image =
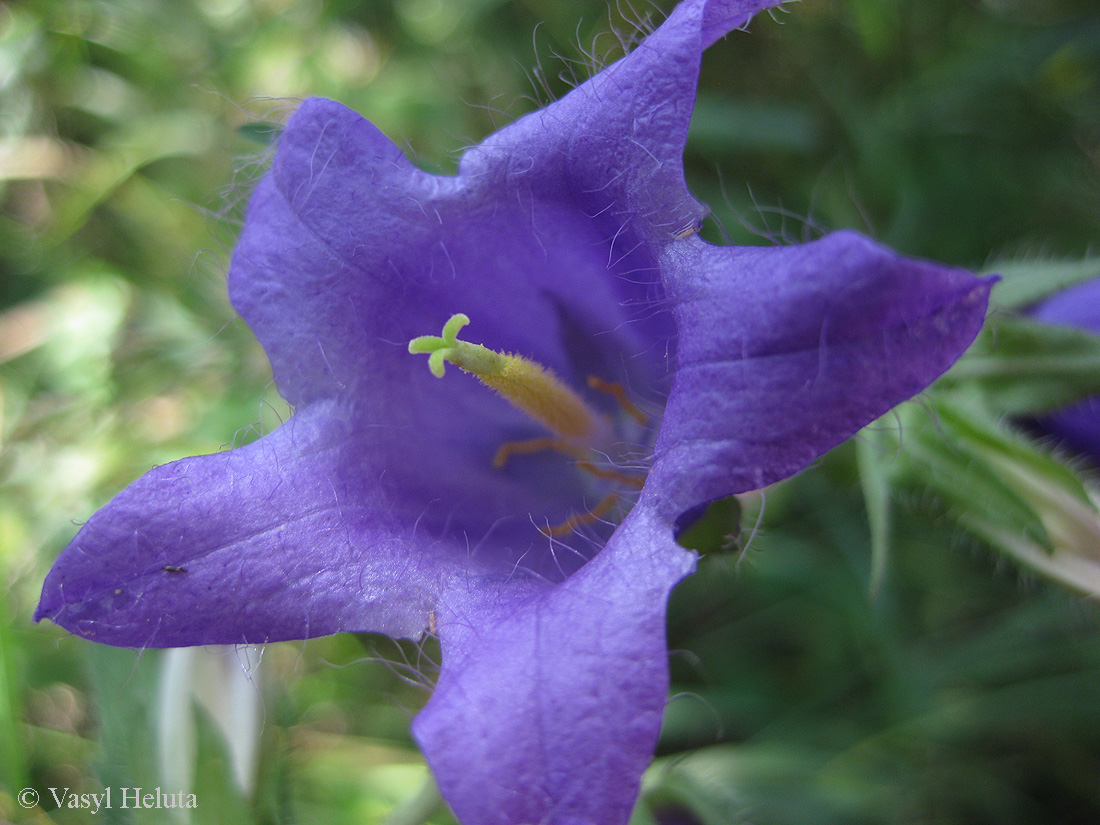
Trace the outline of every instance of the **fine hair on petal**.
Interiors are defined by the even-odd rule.
[[[430,640],[430,634],[426,634],[419,639],[395,639],[383,634],[355,634],[361,643],[372,655],[361,656],[339,663],[327,660],[322,660],[327,667],[340,670],[344,668],[366,664],[376,664],[382,666],[403,683],[429,693],[434,689],[441,665],[429,647],[435,645]],[[386,642],[392,651],[383,650],[379,645]],[[410,709],[410,716],[416,712]]]

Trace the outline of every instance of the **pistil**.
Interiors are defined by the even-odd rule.
[[[428,354],[430,371],[437,377],[443,377],[447,361],[473,375],[516,407],[529,415],[569,444],[588,445],[606,425],[597,413],[591,410],[579,395],[547,368],[522,356],[494,351],[481,345],[459,340],[456,334],[471,321],[465,314],[455,314],[447,321],[440,336],[420,336],[409,341],[409,352],[413,354]]]

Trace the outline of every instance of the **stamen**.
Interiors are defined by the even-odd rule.
[[[550,371],[539,364],[521,356],[499,352],[457,338],[459,331],[471,322],[467,316],[460,313],[452,316],[444,325],[441,336],[421,336],[410,340],[408,347],[410,354],[428,354],[429,368],[433,375],[443,378],[447,361],[471,374],[548,428],[556,436],[506,442],[500,446],[493,460],[493,466],[501,470],[513,456],[549,451],[561,453],[575,460],[577,468],[600,480],[613,482],[621,488],[642,489],[645,476],[631,475],[597,463],[602,438],[611,438],[609,422],[589,408],[579,395]],[[565,536],[599,521],[616,506],[621,494],[613,490],[588,512],[571,514],[564,522],[539,529],[547,537]],[[630,400],[621,384],[589,376],[588,388],[612,396],[624,412],[640,425],[647,426],[650,417]],[[429,633],[434,632],[435,618],[433,614],[429,619]]]
[[[498,450],[493,460],[494,469],[503,469],[512,455],[523,455],[548,451],[560,452],[571,457],[580,459],[589,455],[590,451],[584,448],[573,445],[559,438],[545,437],[519,441],[512,441],[503,443]]]
[[[550,451],[561,453],[575,459],[577,467],[598,479],[614,481],[624,486],[641,490],[645,480],[644,476],[630,475],[619,471],[598,466],[592,459],[594,452],[589,449],[577,446],[557,438],[546,437],[519,441],[506,442],[500,446],[493,460],[494,469],[503,469],[513,455],[525,455]]]
[[[618,496],[616,492],[611,492],[591,510],[582,514],[572,514],[562,523],[552,526],[539,528],[541,533],[549,537],[556,537],[570,534],[580,528],[597,522],[615,506]]]
[[[583,442],[597,433],[600,428],[601,420],[572,389],[550,371],[539,364],[521,356],[497,352],[480,345],[458,340],[457,333],[470,322],[465,314],[455,314],[447,321],[440,336],[423,336],[412,339],[409,344],[409,353],[429,355],[429,368],[436,377],[443,377],[446,362],[451,362],[464,371],[474,374],[486,385],[495,390],[513,405],[522,410],[564,439]]]
[[[603,468],[588,460],[581,460],[577,462],[577,466],[594,477],[599,479],[615,481],[627,487],[640,490],[644,485],[645,478],[641,476],[633,476],[614,470]]]
[[[641,426],[646,426],[649,422],[649,416],[636,405],[628,396],[622,384],[615,382],[607,382],[595,376],[588,376],[588,386],[595,390],[612,396],[623,411]]]

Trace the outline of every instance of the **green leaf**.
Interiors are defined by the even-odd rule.
[[[1049,296],[1077,284],[1100,277],[1100,257],[1090,257],[1077,261],[1001,261],[990,265],[986,271],[1001,275],[1002,280],[993,290],[991,300],[997,306],[1008,309],[1021,309],[1036,303]]]
[[[812,155],[822,143],[822,128],[816,117],[808,108],[776,103],[755,103],[721,98],[713,95],[700,94],[694,109],[689,131],[689,148],[707,156],[717,153],[734,154],[748,150],[766,151],[771,153],[786,152],[797,155]]]
[[[896,446],[901,461],[896,469],[918,485],[935,490],[943,500],[963,517],[995,523],[1049,550],[1052,545],[1043,523],[1032,507],[1005,481],[990,460],[990,452],[1000,448],[988,446],[990,439],[979,437],[978,431],[952,410],[950,402],[940,396],[934,398],[930,409],[914,403],[904,405],[897,410],[901,425]],[[1058,468],[1057,462],[1048,460]]]
[[[860,475],[860,484],[867,512],[871,541],[871,567],[870,590],[872,595],[877,593],[883,582],[888,564],[890,545],[891,513],[891,482],[880,458],[884,453],[884,448],[891,438],[890,433],[881,426],[872,425],[864,429],[855,440],[857,463]]]
[[[194,783],[191,789],[199,804],[192,816],[195,825],[231,825],[253,821],[249,805],[234,781],[234,772],[230,753],[226,746],[222,733],[212,719],[196,705],[189,702],[189,708],[195,715],[196,751]],[[170,791],[178,791],[178,787],[172,786]]]
[[[915,482],[933,490],[956,511],[960,523],[992,546],[1039,573],[1082,592],[1100,595],[1100,513],[1083,481],[1070,469],[974,400],[957,393],[949,395],[941,392],[928,398],[935,422],[918,406],[910,403],[898,409],[903,425],[899,448],[902,470]]]
[[[1017,463],[1053,485],[1065,491],[1069,497],[1087,504],[1090,500],[1082,481],[1070,468],[1039,449],[1033,442],[1023,437],[995,417],[987,413],[975,404],[957,404],[943,398],[935,406],[941,424],[947,424],[950,430],[966,439],[977,451],[1003,468],[1005,459]]]
[[[682,546],[705,555],[726,553],[736,550],[739,546],[741,529],[742,507],[740,500],[735,495],[710,502],[701,517],[679,535],[677,540]]]
[[[1069,327],[1058,326],[1007,313],[993,313],[973,346],[946,376],[946,384],[970,382],[982,392],[993,409],[1013,415],[1035,415],[1100,393],[1100,337]]]
[[[97,735],[102,749],[96,772],[104,788],[111,788],[116,797],[112,802],[112,815],[118,823],[142,822],[152,825],[171,825],[171,811],[154,809],[135,811],[132,805],[127,808],[122,808],[121,789],[143,788],[148,793],[161,784],[154,758],[153,713],[149,699],[153,692],[159,653],[144,653],[101,645],[87,645],[82,648],[90,663],[97,713]]]
[[[265,146],[272,146],[282,133],[284,127],[280,124],[263,121],[254,121],[243,124],[237,128],[238,133],[245,138]]]
[[[6,594],[0,594],[0,775],[6,778],[12,789],[24,787],[28,784],[27,764],[22,748],[23,689],[18,675],[23,654],[9,621]]]

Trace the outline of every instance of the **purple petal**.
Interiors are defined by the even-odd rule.
[[[418,384],[404,392],[409,376],[427,374],[422,359],[410,358],[405,348],[410,337],[437,333],[451,313],[464,312],[474,320],[469,332],[488,347],[525,353],[580,387],[592,371],[609,380],[631,380],[629,369],[653,372],[635,356],[647,346],[629,322],[632,309],[618,289],[628,268],[599,227],[570,201],[557,201],[518,182],[434,177],[414,169],[385,137],[360,116],[331,101],[309,100],[291,118],[276,155],[273,171],[257,188],[230,272],[231,299],[268,352],[281,393],[295,405],[335,395],[377,394],[376,384],[385,382],[390,392],[374,401],[378,421],[404,414],[424,399]],[[433,404],[423,432],[454,429],[455,410]],[[504,401],[495,401],[498,412],[489,416],[514,429],[523,426]]]
[[[717,40],[735,29],[745,26],[752,17],[761,11],[779,6],[782,2],[773,2],[769,0],[708,0],[704,5],[704,11],[702,33],[702,47],[707,48]]]
[[[664,609],[672,586],[694,568],[693,556],[674,543],[670,526],[655,519],[643,498],[598,557],[564,583],[551,588],[500,587],[494,599],[460,581],[444,596],[439,627],[445,665],[433,698],[415,720],[413,730],[459,820],[470,825],[514,825],[518,823],[583,823],[601,825],[626,822],[637,795],[641,774],[653,755],[668,688]]]
[[[1061,439],[1073,448],[1091,456],[1094,461],[1100,461],[1100,397],[1094,396],[1059,410],[1043,417],[1038,420],[1038,426],[1044,431]]]
[[[745,24],[755,12],[780,5],[779,0],[690,0],[678,4],[664,23],[625,58],[608,67],[558,101],[506,127],[466,153],[459,169],[463,177],[498,179],[517,176],[548,194],[576,203],[620,237],[615,249],[626,250],[634,243],[666,243],[682,233],[697,228],[709,210],[690,195],[684,179],[682,157],[695,96],[702,51],[719,37]]]
[[[1032,310],[1033,317],[1049,323],[1071,326],[1100,336],[1100,278],[1080,284],[1051,297]],[[1073,447],[1090,455],[1096,460],[1100,460],[1100,396],[1094,396],[1043,417],[1038,422],[1042,429],[1060,438]]]
[[[395,522],[378,481],[348,470],[362,458],[340,417],[326,406],[301,411],[276,432],[246,447],[228,452],[186,459],[153,469],[92,517],[60,557],[47,578],[35,619],[48,618],[83,637],[110,644],[143,648],[211,644],[253,643],[318,636],[346,630],[375,630],[398,636],[418,635],[427,625],[441,569],[438,551],[427,545],[409,553],[409,525]]]
[[[635,51],[555,103],[506,128],[465,153],[458,178],[435,177],[416,169],[388,139],[358,115],[331,101],[307,100],[287,125],[271,174],[257,188],[231,270],[231,298],[269,354],[281,393],[295,405],[356,390],[365,378],[412,369],[399,346],[412,336],[434,332],[451,313],[463,311],[480,324],[488,345],[525,353],[582,387],[588,373],[647,387],[666,373],[663,359],[673,332],[668,314],[653,311],[658,294],[655,246],[697,226],[706,210],[691,197],[683,180],[681,156],[693,103],[701,53],[706,44],[776,1],[744,3],[691,1],[679,5],[668,20]]]
[[[647,484],[662,498],[671,517],[714,498],[761,487],[791,475],[896,405],[925,388],[962,354],[982,326],[991,281],[976,280],[969,272],[901,257],[852,232],[839,232],[807,245],[781,248],[718,248],[693,240],[668,250],[666,283],[680,332],[676,376],[655,449],[654,465]]]
[[[1049,298],[1033,309],[1030,314],[1037,319],[1050,323],[1065,325],[1100,335],[1100,278],[1082,283],[1067,289]]]

